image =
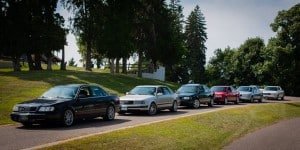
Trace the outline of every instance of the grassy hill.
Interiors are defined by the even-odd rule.
[[[58,85],[74,83],[95,83],[100,85],[106,90],[111,93],[116,94],[120,96],[124,94],[135,86],[143,84],[162,84],[168,86],[174,90],[178,88],[178,84],[168,82],[164,82],[156,80],[147,79],[132,77],[125,75],[118,74],[114,75],[97,71],[93,72],[78,71],[78,67],[77,70],[62,71],[58,70],[50,71],[35,71],[31,72],[27,71],[19,72],[12,72],[11,69],[0,69],[0,125],[14,123],[10,120],[9,115],[12,109],[13,105],[17,103],[35,98],[41,95],[45,91],[51,87]]]

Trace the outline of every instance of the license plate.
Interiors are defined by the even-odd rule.
[[[123,111],[127,111],[127,107],[121,107],[122,112]]]
[[[27,121],[28,120],[28,116],[24,115],[21,115],[19,118],[20,121]]]

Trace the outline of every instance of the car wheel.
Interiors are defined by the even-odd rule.
[[[200,107],[200,101],[197,99],[196,98],[193,102],[193,103],[192,107],[196,109]]]
[[[115,116],[115,110],[114,106],[110,105],[106,108],[106,112],[103,118],[103,119],[107,121],[114,120]]]
[[[63,116],[63,122],[62,122],[64,126],[72,126],[74,122],[74,114],[72,110],[68,109],[64,111]]]
[[[214,99],[212,98],[210,98],[210,102],[208,104],[209,107],[213,107],[214,105]]]
[[[171,109],[170,110],[170,111],[175,112],[177,112],[178,106],[177,101],[174,101]]]
[[[281,100],[284,100],[284,94],[281,98]]]
[[[157,112],[157,108],[156,104],[152,102],[150,105],[148,112],[148,115],[155,115]]]
[[[227,105],[228,104],[228,100],[226,96],[224,99],[224,105]]]
[[[233,103],[238,104],[239,104],[239,97],[237,97],[235,102]]]

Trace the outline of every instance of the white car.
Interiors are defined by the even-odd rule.
[[[279,99],[279,97],[282,101],[284,98],[285,94],[283,89],[279,86],[266,86],[263,91],[263,97],[266,99]]]
[[[236,90],[239,91],[240,95],[240,100],[243,101],[248,101],[252,103],[255,101],[253,100],[258,100],[258,102],[262,102],[263,96],[262,92],[260,92],[260,90],[256,87],[258,86],[241,86]]]
[[[150,115],[154,115],[156,114],[158,110],[167,109],[176,112],[179,104],[179,102],[176,98],[175,94],[169,87],[160,85],[140,85],[142,86],[137,86],[131,90],[132,91],[126,93],[126,96],[124,96],[120,97],[120,102],[121,104],[119,114],[123,114],[127,112],[140,111],[144,111],[148,113]]]

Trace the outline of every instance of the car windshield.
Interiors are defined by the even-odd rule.
[[[196,86],[181,86],[177,91],[177,93],[195,93],[197,88]]]
[[[60,86],[56,86],[58,87],[54,87],[44,93],[40,98],[54,99],[57,98],[70,99],[75,97],[78,90],[78,87],[74,87]]]
[[[128,94],[133,95],[154,95],[156,90],[156,88],[154,87],[135,87],[135,88],[131,90]]]
[[[214,87],[213,88],[212,86],[211,91],[216,92],[226,92],[226,87],[222,87],[216,86]]]
[[[242,86],[238,88],[238,91],[251,92],[252,92],[252,88],[250,87]]]
[[[277,87],[265,87],[265,90],[273,91],[277,91]]]

